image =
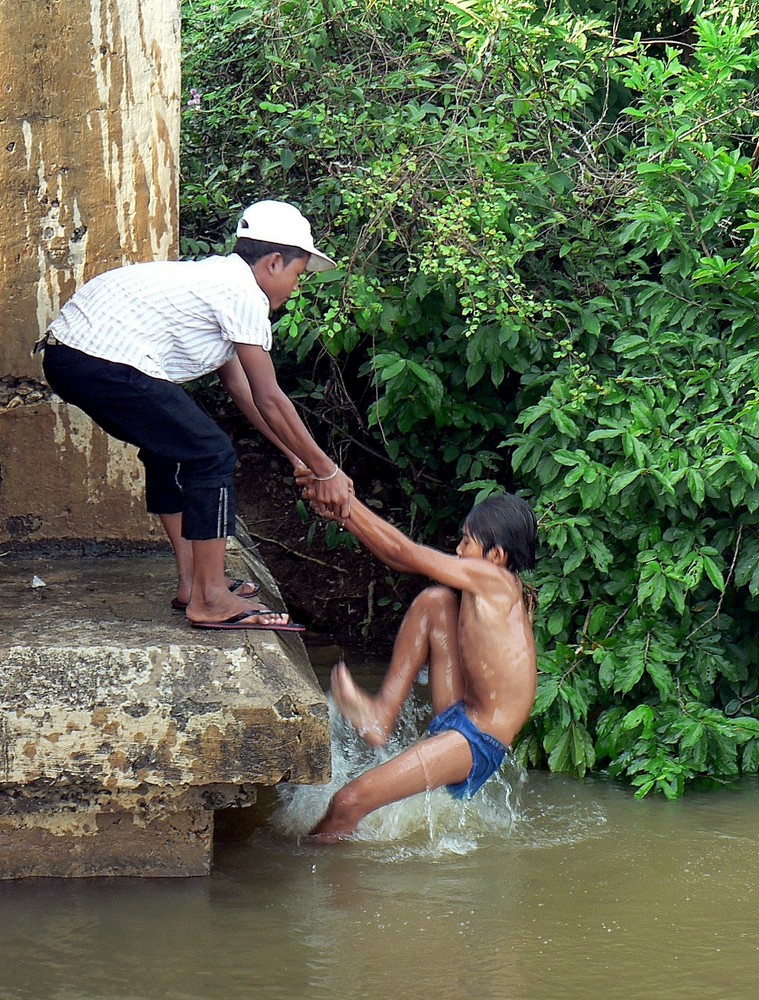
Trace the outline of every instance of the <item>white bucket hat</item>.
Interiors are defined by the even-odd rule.
[[[310,255],[307,265],[307,271],[323,271],[337,267],[335,262],[315,248],[309,222],[295,206],[285,202],[265,200],[250,205],[244,212],[238,224],[236,234],[238,238],[247,238],[302,249]]]

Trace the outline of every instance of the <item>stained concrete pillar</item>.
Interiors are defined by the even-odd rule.
[[[180,0],[0,0],[0,219],[0,474],[0,545],[73,539],[138,541],[155,537],[142,509],[141,474],[133,450],[109,441],[75,410],[50,402],[38,357],[29,357],[33,344],[75,289],[95,274],[126,263],[175,257],[178,243],[178,161],[180,110]],[[40,481],[38,470],[44,469],[44,489],[29,488]]]

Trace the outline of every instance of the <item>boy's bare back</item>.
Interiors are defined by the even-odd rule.
[[[522,593],[520,578],[505,568],[498,568],[501,580],[484,581],[486,585],[478,594],[462,589],[459,619],[459,654],[465,686],[464,698],[467,714],[478,727],[509,746],[528,719],[534,702],[537,684],[536,658],[532,628]]]

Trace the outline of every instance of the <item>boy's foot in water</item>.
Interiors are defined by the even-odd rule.
[[[327,832],[319,832],[317,827],[299,841],[310,845],[332,845],[350,842],[354,839],[354,835],[350,833],[345,833],[335,832],[331,833]]]
[[[309,832],[306,839],[308,843],[321,844],[334,844],[352,840],[354,835],[358,820],[351,821],[344,815],[336,817],[336,808],[335,797],[330,803],[326,813],[322,818]]]

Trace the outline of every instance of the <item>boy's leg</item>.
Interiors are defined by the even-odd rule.
[[[178,385],[147,376],[128,366],[104,361],[63,346],[46,348],[43,367],[51,388],[64,399],[83,410],[108,433],[170,463],[179,463],[182,504],[182,533],[192,542],[193,564],[192,598],[186,614],[193,621],[218,622],[252,609],[251,603],[228,591],[225,573],[226,534],[234,530],[233,475],[235,457],[230,440]],[[257,618],[260,624],[286,623],[288,616],[270,613]]]
[[[386,744],[402,706],[410,691],[413,683],[423,666],[428,663],[433,710],[436,714],[462,698],[463,689],[458,646],[458,625],[459,603],[457,595],[447,587],[435,586],[426,589],[414,601],[407,612],[398,631],[390,664],[378,694],[371,696],[357,686],[344,663],[340,662],[332,671],[331,688],[335,703],[341,713],[354,727],[369,745],[381,746]]]
[[[234,511],[219,518],[217,509],[211,508],[211,514],[199,518],[193,510],[190,517],[184,509],[186,502],[185,492],[180,485],[180,477],[190,482],[190,490],[197,489],[192,474],[200,470],[202,483],[203,464],[196,459],[180,462],[173,462],[143,447],[138,454],[145,467],[148,510],[159,517],[173,549],[177,566],[178,582],[175,606],[187,612],[190,604],[199,605],[187,613],[192,621],[219,621],[213,607],[226,608],[231,582],[224,572],[226,535],[234,531]],[[250,602],[259,588],[238,580],[233,597]],[[190,539],[185,536],[187,521],[196,528],[196,535],[210,536],[218,532],[223,545],[209,544],[218,542],[219,538],[205,537]],[[256,619],[260,624],[284,623],[288,618],[277,613],[264,619]],[[219,561],[221,561],[222,581],[227,593],[217,593]],[[208,507],[208,500],[202,490],[197,507]],[[263,607],[259,604],[245,603],[241,610],[248,611]],[[192,595],[197,586],[201,597],[200,602],[192,602]],[[239,611],[220,611],[220,618],[226,618],[238,613]],[[196,566],[196,553],[200,561]],[[215,499],[215,492],[208,495]]]
[[[192,590],[193,568],[193,544],[182,536],[182,516],[180,512],[176,514],[159,514],[162,525],[172,547],[177,567],[177,591],[174,606],[179,610],[184,610],[189,602]],[[226,578],[228,589],[233,589],[238,596],[248,600],[255,598],[261,587],[252,582]]]
[[[466,740],[459,732],[449,731],[420,741],[391,760],[362,774],[335,794],[323,819],[312,829],[311,834],[325,844],[352,835],[359,821],[379,807],[440,786],[457,783],[465,780],[472,768],[472,753]]]
[[[193,566],[192,543],[183,537],[181,533],[181,525],[182,517],[181,513],[158,514],[172,548],[177,566],[177,589],[176,600],[185,605],[189,602],[192,589]]]
[[[147,448],[141,448],[137,455],[143,465],[145,474],[145,494],[147,510],[159,518],[172,548],[177,566],[177,606],[186,606],[189,601],[192,587],[193,564],[191,543],[182,536],[182,501],[181,490],[177,480],[178,462],[169,460]]]
[[[231,479],[235,455],[229,443],[230,460],[228,477],[224,470],[224,450],[218,445],[218,461],[210,476],[205,475],[210,466],[203,455],[172,463],[144,448],[139,452],[146,469],[146,486],[152,481],[153,488],[148,491],[151,512],[171,509],[171,513],[158,514],[174,551],[178,573],[177,600],[190,620],[196,622],[220,622],[244,612],[261,610],[262,614],[250,622],[262,625],[286,624],[289,616],[268,610],[259,603],[250,603],[258,589],[254,585],[237,581],[238,586],[231,592],[231,582],[225,572],[226,536],[234,533],[234,502]],[[211,432],[228,440],[211,421]],[[181,506],[179,513],[174,512],[178,500]],[[181,455],[181,441],[175,450]],[[203,429],[203,441],[209,431]]]

